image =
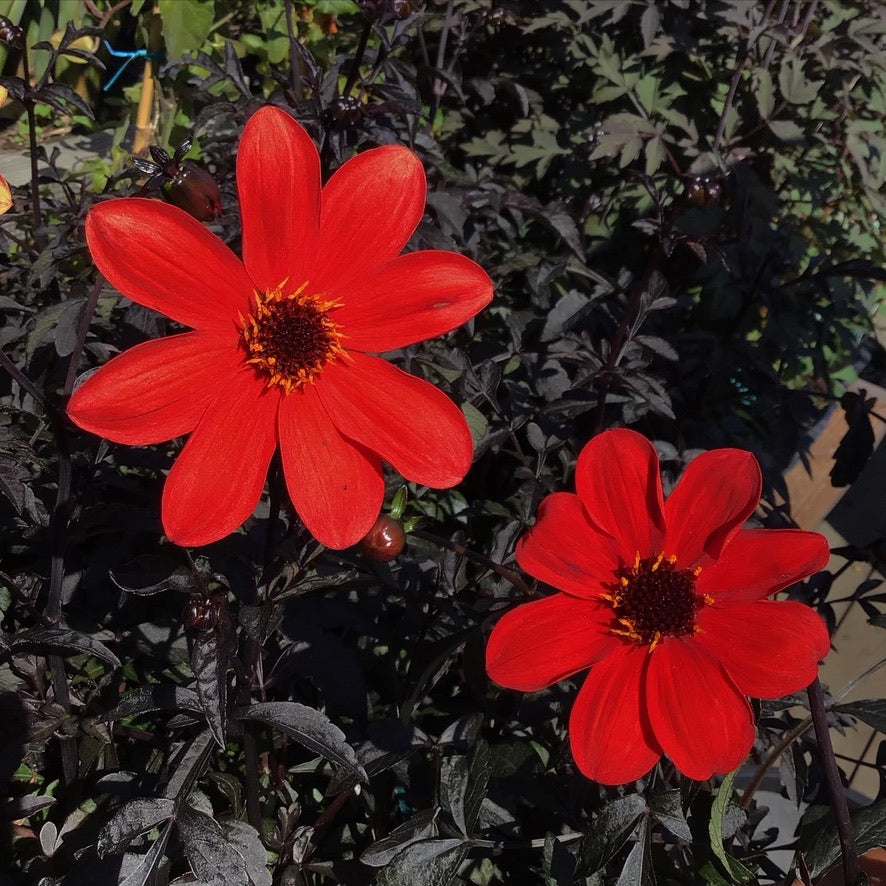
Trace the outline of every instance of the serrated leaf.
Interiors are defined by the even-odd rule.
[[[26,652],[33,652],[55,654],[64,656],[85,653],[92,655],[115,666],[120,666],[120,660],[104,644],[87,634],[61,627],[41,628],[24,631],[11,638],[5,638],[8,647],[13,653]]]
[[[234,846],[229,843],[218,823],[211,816],[185,805],[179,812],[176,822],[185,853],[194,875],[207,886],[250,886],[250,880],[243,857]]]
[[[805,77],[803,60],[794,56],[789,56],[784,59],[779,72],[779,86],[781,93],[785,100],[793,104],[806,104],[814,100],[818,93],[822,81],[809,82]]]
[[[196,692],[188,688],[167,684],[157,684],[136,690],[125,695],[116,706],[101,717],[104,721],[115,720],[157,711],[173,711],[182,710],[200,714],[203,710]]]
[[[124,804],[104,826],[99,833],[97,843],[97,851],[99,856],[122,853],[131,842],[173,816],[175,809],[175,801],[165,798],[145,798],[132,800]]]
[[[395,856],[379,874],[376,886],[448,886],[453,880],[470,847],[470,842],[455,838],[417,841]]]
[[[307,748],[333,763],[343,767],[364,783],[368,780],[365,771],[357,759],[355,751],[345,739],[344,733],[323,714],[308,706],[293,702],[261,702],[238,710],[237,715],[240,719],[253,720],[271,725],[293,738]]]

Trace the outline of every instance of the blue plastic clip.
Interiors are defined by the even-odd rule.
[[[125,58],[126,60],[115,72],[103,87],[101,91],[107,91],[112,88],[114,84],[133,59],[142,58],[156,60],[161,60],[165,55],[161,52],[150,52],[145,49],[141,49],[134,51],[121,51],[113,49],[107,40],[102,41],[106,49],[110,55],[120,58]]]

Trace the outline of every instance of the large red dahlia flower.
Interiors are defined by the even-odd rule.
[[[236,160],[243,233],[243,262],[216,237],[182,210],[150,199],[118,199],[98,205],[86,217],[86,239],[97,267],[116,288],[133,300],[194,330],[141,344],[112,360],[75,391],[67,409],[71,419],[85,429],[122,444],[152,444],[191,433],[166,480],[162,504],[163,526],[171,541],[196,546],[228,535],[250,515],[260,498],[270,460],[278,445],[291,500],[308,529],[329,547],[344,548],[364,536],[378,516],[384,493],[381,458],[414,482],[442,489],[460,482],[472,462],[472,439],[462,412],[439,390],[374,355],[449,332],[473,316],[490,301],[493,289],[488,275],[472,261],[453,252],[423,251],[400,255],[422,216],[427,193],[421,162],[405,147],[391,146],[366,151],[343,165],[322,189],[318,153],[308,134],[282,110],[265,106],[246,123]]]
[[[563,592],[521,605],[504,615],[492,631],[487,648],[487,673],[502,686],[529,692],[541,689],[587,667],[591,668],[572,708],[569,725],[572,753],[582,773],[603,784],[623,784],[643,776],[665,753],[683,774],[700,780],[733,770],[746,756],[756,735],[753,715],[746,696],[775,699],[811,684],[830,643],[824,623],[812,609],[797,602],[765,600],[769,595],[823,568],[830,556],[826,539],[814,531],[741,529],[759,502],[762,482],[758,465],[751,453],[732,449],[713,450],[694,458],[666,502],[663,498],[656,450],[643,436],[625,429],[608,431],[593,439],[580,454],[576,469],[577,494],[556,493],[542,501],[536,523],[518,543],[517,560],[525,571]]]

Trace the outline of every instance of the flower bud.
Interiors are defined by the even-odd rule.
[[[402,552],[405,545],[406,537],[401,521],[384,514],[381,514],[367,534],[360,542],[360,548],[364,555],[371,559],[381,562],[388,562],[395,559]]]
[[[164,189],[166,197],[170,202],[187,212],[198,220],[206,222],[216,220],[222,213],[221,196],[218,184],[210,173],[191,161],[183,161],[173,179]]]

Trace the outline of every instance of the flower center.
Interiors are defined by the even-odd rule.
[[[642,560],[638,553],[631,567],[623,567],[616,572],[617,583],[612,586],[611,592],[602,596],[613,605],[615,620],[610,631],[649,646],[651,651],[664,637],[691,634],[695,632],[695,613],[705,605],[710,605],[714,600],[708,596],[696,594],[695,583],[702,568],[678,569],[675,556],[666,557],[662,554]]]
[[[335,301],[326,301],[315,295],[305,294],[307,282],[293,292],[284,292],[285,280],[277,288],[266,293],[255,292],[255,310],[248,317],[240,316],[243,340],[248,354],[247,362],[267,377],[267,386],[278,385],[287,393],[313,380],[329,360],[341,357],[346,353],[341,344],[342,334],[338,325],[328,315],[329,311],[339,306]]]

